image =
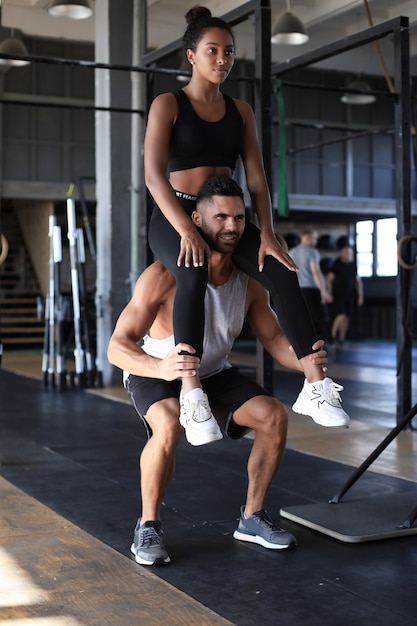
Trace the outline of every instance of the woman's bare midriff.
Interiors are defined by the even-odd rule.
[[[214,166],[204,166],[186,170],[171,172],[169,180],[173,188],[178,191],[192,195],[197,195],[200,188],[208,179],[214,176],[232,176],[233,172],[230,168],[223,166],[218,167]]]

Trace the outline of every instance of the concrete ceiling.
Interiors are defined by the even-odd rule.
[[[304,24],[310,38],[307,43],[300,46],[272,45],[272,62],[277,63],[294,57],[369,27],[364,0],[291,0],[291,10]],[[50,0],[0,0],[2,8],[2,26],[19,29],[27,36],[62,38],[77,41],[94,41],[95,22],[94,16],[85,20],[74,20],[49,16],[47,12]],[[193,0],[148,0],[148,43],[150,48],[157,48],[181,37],[185,26],[184,14],[194,4]],[[372,23],[376,25],[401,15],[408,17],[410,21],[411,66],[413,74],[417,74],[417,0],[368,0]],[[321,68],[336,69],[352,73],[381,74],[381,67],[373,44],[364,48],[331,58],[320,64]],[[254,57],[254,28],[250,19],[235,27],[238,57],[250,59]],[[208,6],[214,15],[221,16],[243,4],[237,0],[202,0],[201,4]],[[388,39],[380,42],[381,50],[388,69],[392,74],[392,45]],[[272,22],[286,10],[286,0],[271,0]],[[98,0],[90,0],[92,7]]]

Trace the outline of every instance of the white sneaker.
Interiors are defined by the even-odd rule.
[[[222,439],[223,436],[218,424],[211,411],[208,400],[207,395],[203,393],[203,398],[192,402],[186,397],[180,400],[180,423],[184,428],[187,441],[194,446],[202,445]]]
[[[302,389],[292,409],[296,413],[312,417],[313,421],[323,426],[330,427],[348,427],[349,421],[349,417],[343,409],[341,405],[341,400],[339,392],[344,389],[342,385],[335,383],[330,377],[323,380],[310,384],[305,381]]]

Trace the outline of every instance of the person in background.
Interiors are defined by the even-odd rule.
[[[339,257],[335,259],[328,274],[327,282],[329,297],[329,302],[333,303],[335,315],[331,329],[333,341],[340,345],[344,344],[348,330],[351,317],[355,306],[361,307],[363,304],[363,284],[361,279],[357,272],[357,268],[354,259],[353,248],[349,243],[343,242]]]
[[[325,341],[330,342],[331,338],[329,326],[329,317],[327,308],[328,296],[326,282],[320,267],[320,255],[316,247],[318,237],[316,231],[312,229],[307,228],[302,232],[300,243],[296,246],[290,249],[289,253],[296,263],[299,269],[298,276],[300,287],[305,300],[310,311],[317,335],[325,339]]]

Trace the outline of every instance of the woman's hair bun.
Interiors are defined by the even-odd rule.
[[[203,19],[210,18],[212,16],[211,12],[207,7],[199,6],[194,6],[186,13],[185,18],[188,26]]]

